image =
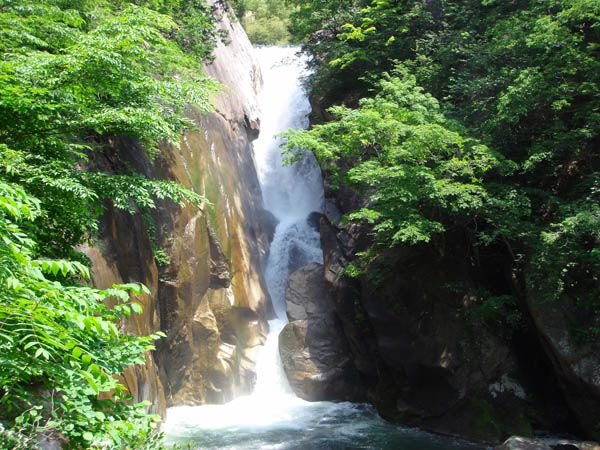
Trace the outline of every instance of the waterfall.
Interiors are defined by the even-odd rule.
[[[279,220],[265,270],[265,276],[277,318],[270,322],[270,331],[257,363],[257,383],[252,395],[239,398],[225,405],[212,405],[170,408],[163,428],[170,443],[183,442],[196,444],[198,449],[285,449],[289,450],[328,449],[376,449],[437,450],[474,448],[413,430],[397,427],[382,421],[371,406],[346,403],[318,402],[311,403],[297,398],[291,389],[283,371],[278,350],[278,335],[287,322],[284,293],[286,284],[291,272],[309,262],[322,262],[319,234],[306,223],[308,215],[323,208],[323,187],[320,170],[313,157],[307,156],[304,161],[288,166],[282,165],[281,142],[276,136],[287,129],[308,127],[309,102],[301,85],[301,78],[305,70],[304,60],[296,55],[299,49],[288,47],[264,47],[256,49],[264,76],[264,89],[260,99],[262,108],[261,137],[254,142],[255,160],[265,205]]]
[[[194,426],[206,429],[219,429],[253,427],[297,426],[301,415],[299,409],[309,408],[314,405],[297,398],[290,387],[280,361],[278,347],[278,335],[287,322],[284,294],[286,282],[292,270],[310,262],[323,262],[319,234],[306,222],[310,212],[322,212],[324,199],[320,169],[312,155],[293,165],[284,165],[279,134],[289,129],[300,129],[308,126],[308,118],[311,108],[301,82],[305,69],[305,60],[297,55],[299,49],[292,47],[263,47],[256,50],[262,68],[265,87],[259,99],[262,113],[260,137],[254,142],[254,155],[265,206],[279,221],[274,236],[265,270],[265,277],[277,317],[270,322],[270,331],[257,363],[257,381],[253,395],[239,398],[225,405],[210,405],[194,408],[174,408],[170,410],[165,428],[167,434],[177,434],[177,428],[193,419]]]
[[[320,170],[314,158],[307,156],[304,161],[288,166],[282,165],[281,142],[276,136],[285,130],[306,128],[311,107],[299,80],[304,73],[305,61],[296,55],[297,48],[266,47],[258,50],[259,58],[262,67],[265,87],[260,98],[262,114],[261,135],[254,145],[256,166],[266,208],[274,214],[280,222],[277,228],[271,247],[269,260],[265,272],[266,279],[276,313],[280,321],[286,322],[284,294],[285,286],[291,270],[312,261],[322,262],[319,234],[307,224],[307,217],[312,212],[321,212],[323,207],[323,186]],[[281,323],[274,323],[275,328]]]

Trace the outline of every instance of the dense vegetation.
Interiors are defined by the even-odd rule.
[[[284,0],[234,0],[232,3],[236,13],[252,42],[257,45],[284,45],[290,43],[290,34],[288,29],[290,20],[290,5]]]
[[[454,0],[236,0],[235,10],[256,44],[300,42],[313,57],[312,92],[322,104],[333,105],[325,122],[306,132],[288,133],[289,149],[313,150],[334,188],[345,184],[363,193],[364,207],[349,212],[348,219],[367,223],[373,243],[348,269],[355,274],[362,273],[388,249],[409,245],[445,246],[444,236],[461,236],[474,253],[485,247],[501,254],[511,276],[483,304],[490,310],[517,308],[524,297],[572,303],[581,312],[571,331],[585,342],[600,337],[600,0],[527,0],[470,2]],[[202,76],[201,61],[210,59],[215,41],[226,37],[216,29],[212,8],[203,0],[0,0],[0,335],[0,448],[35,448],[41,436],[62,440],[66,448],[160,448],[162,444],[144,404],[134,405],[117,376],[131,365],[143,363],[145,354],[161,336],[136,337],[123,334],[117,322],[142,310],[134,297],[147,294],[144,287],[133,283],[99,291],[88,286],[89,270],[76,246],[92,242],[106,203],[133,213],[153,209],[157,198],[201,205],[203,198],[172,182],[148,179],[127,168],[116,174],[99,170],[94,156],[119,150],[115,143],[123,137],[138,140],[149,158],[157,155],[161,141],[177,142],[180,133],[193,124],[182,114],[189,103],[208,112],[210,94],[219,87]]]
[[[144,337],[127,336],[116,326],[121,319],[142,310],[134,298],[145,293],[143,285],[124,285],[101,291],[84,286],[90,274],[75,246],[94,240],[98,219],[107,201],[132,213],[155,208],[155,199],[168,198],[177,202],[203,203],[202,197],[172,182],[148,179],[126,168],[122,173],[106,173],[95,168],[93,156],[108,150],[116,152],[115,137],[137,139],[150,157],[156,155],[160,141],[177,141],[181,132],[193,124],[183,116],[184,108],[192,103],[205,112],[210,109],[209,96],[218,86],[202,76],[201,60],[209,57],[218,35],[211,10],[204,1],[4,0],[0,2],[0,263],[0,448],[35,448],[41,435],[61,439],[67,448],[157,448],[162,445],[154,430],[155,417],[146,414],[144,404],[132,405],[126,388],[115,378],[129,366],[141,363],[159,335]]]
[[[365,193],[365,207],[348,215],[349,220],[364,221],[372,226],[373,245],[352,268],[357,274],[388,248],[412,244],[444,246],[444,236],[464,236],[464,245],[474,249],[491,248],[502,255],[511,276],[488,301],[514,305],[525,297],[572,303],[581,313],[571,331],[579,338],[588,341],[600,337],[600,58],[600,2],[596,0],[482,1],[337,0],[333,1],[291,1],[298,7],[292,14],[291,31],[311,55],[315,74],[310,81],[312,93],[323,104],[347,104],[329,109],[331,122],[315,126],[310,132],[289,133],[289,147],[312,150],[336,184],[343,183]],[[336,173],[336,167],[347,167],[349,162],[354,168]]]

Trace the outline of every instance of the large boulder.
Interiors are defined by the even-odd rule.
[[[292,388],[299,397],[310,401],[333,400],[356,400],[362,397],[363,387],[352,362],[347,344],[339,321],[335,313],[335,308],[325,282],[322,264],[311,263],[294,272],[289,279],[285,296],[289,322],[282,331],[279,337],[279,350],[284,369]]]

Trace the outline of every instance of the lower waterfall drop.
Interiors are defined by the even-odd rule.
[[[270,322],[270,332],[257,364],[257,383],[252,395],[239,398],[225,405],[208,405],[197,407],[178,407],[169,409],[166,422],[163,427],[169,443],[192,443],[194,449],[402,449],[410,450],[425,449],[436,450],[474,448],[470,445],[389,424],[380,418],[371,406],[347,403],[307,402],[296,397],[290,387],[283,370],[278,352],[278,335],[287,322],[284,292],[290,273],[309,262],[323,262],[319,234],[306,222],[310,213],[322,211],[324,200],[320,169],[312,156],[307,156],[303,162],[289,166],[282,165],[281,142],[276,136],[287,129],[307,127],[310,105],[300,81],[305,71],[305,60],[297,55],[299,49],[292,47],[261,47],[256,49],[264,77],[264,89],[260,99],[262,111],[261,134],[254,144],[256,166],[266,208],[274,214],[279,221],[270,250],[265,276],[277,318]]]

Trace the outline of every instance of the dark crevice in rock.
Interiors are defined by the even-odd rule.
[[[223,252],[220,247],[214,232],[209,224],[207,227],[210,253],[210,262],[209,260],[210,270],[209,287],[213,289],[228,288],[231,284],[230,265]]]

